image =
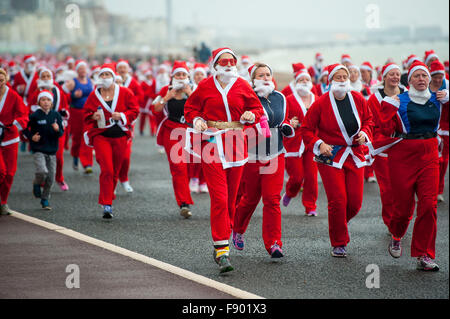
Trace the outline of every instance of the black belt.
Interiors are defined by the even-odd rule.
[[[168,119],[172,121],[177,123],[184,124],[186,123],[184,116],[178,117],[173,116],[169,116]]]
[[[396,132],[394,135],[395,138],[410,139],[428,139],[437,137],[437,132],[416,133],[400,133]]]

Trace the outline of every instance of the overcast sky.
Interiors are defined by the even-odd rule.
[[[263,25],[270,28],[296,28],[303,27],[307,29],[333,29],[333,25],[339,25],[340,29],[352,29],[357,30],[366,27],[366,21],[369,14],[366,10],[368,5],[375,4],[379,7],[380,27],[389,27],[399,25],[414,25],[418,26],[431,25],[440,25],[446,33],[449,29],[449,0],[322,0],[308,1],[289,0],[172,0],[174,24],[181,26],[196,24],[203,26],[218,26],[222,27],[231,24],[236,27],[249,27],[257,25]],[[110,12],[138,17],[163,17],[166,13],[166,0],[104,0]]]

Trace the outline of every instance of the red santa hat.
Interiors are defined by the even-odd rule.
[[[389,72],[394,69],[396,69],[400,70],[400,67],[394,63],[389,63],[385,65],[384,65],[381,71],[382,78],[384,78],[387,74]]]
[[[299,62],[300,63],[293,63],[292,65],[294,76],[300,71],[304,70],[307,71],[307,70],[303,63]]]
[[[127,60],[121,59],[117,62],[116,66],[116,70],[119,66],[123,66],[122,65],[129,67],[127,68],[130,68],[129,63]]]
[[[373,67],[370,62],[366,61],[365,62],[364,61],[360,67],[360,69],[366,70],[371,72],[373,71]]]
[[[46,90],[42,90],[39,94],[37,100],[39,104],[40,99],[44,97],[45,97],[49,98],[53,103],[54,99],[53,95],[50,91]]]
[[[91,69],[92,73],[97,72],[95,71],[100,71],[101,69],[102,68],[98,65],[94,65]]]
[[[113,63],[107,63],[103,64],[100,70],[99,75],[99,76],[104,73],[108,72],[112,74],[114,80],[115,82],[116,76],[116,75],[114,71],[116,68],[115,64]]]
[[[323,60],[323,55],[322,54],[318,52],[317,54],[316,52],[315,59],[316,61]]]
[[[438,60],[436,60],[432,62],[430,66],[430,72],[431,76],[435,75],[436,74],[443,74],[445,77],[445,66]]]
[[[65,59],[66,64],[73,63],[75,63],[75,59],[73,57],[70,56],[66,57],[66,61]]]
[[[445,72],[446,70],[448,73],[449,67],[449,61],[447,60],[448,61],[444,61]]]
[[[217,61],[222,54],[226,53],[230,53],[236,60],[237,62],[236,54],[229,48],[225,47],[223,48],[219,48],[213,51],[212,54],[212,66],[214,66]]]
[[[416,55],[412,54],[409,57],[408,55],[407,62],[407,68],[409,68],[414,61],[420,61],[420,60]]]
[[[208,66],[204,64],[198,63],[197,62],[194,66],[193,74],[198,73],[196,72],[200,72],[203,73],[206,77],[207,75],[207,70]]]
[[[78,70],[80,67],[85,66],[87,69],[88,67],[88,65],[86,61],[82,60],[78,60],[77,62],[76,60],[75,69],[76,70]]]
[[[309,72],[302,70],[301,70],[295,74],[295,81],[296,81],[300,78],[304,76],[308,78],[311,82],[311,77],[309,73]]]
[[[255,72],[257,68],[256,69],[255,64],[251,65],[248,69],[248,72],[250,76],[250,78],[252,78],[254,73]],[[271,75],[273,74],[272,69],[269,67],[271,66],[265,65],[269,68]]]
[[[341,57],[341,63],[346,63],[344,62],[352,63],[352,60],[349,54],[343,54]]]
[[[428,68],[423,62],[419,61],[414,61],[410,67],[409,71],[408,72],[408,82],[409,82],[414,72],[419,71],[417,70],[422,70],[426,72],[431,82],[431,76]]]
[[[36,62],[36,60],[35,56],[31,55],[26,55],[23,57],[23,61],[25,64],[29,63]]]
[[[329,77],[328,76],[329,72],[328,70],[328,66],[325,66],[323,69],[321,75],[320,73],[319,79],[320,79],[325,76]]]
[[[428,50],[430,51],[425,51],[425,53],[424,62],[427,66],[428,64],[430,60],[430,59],[435,58],[439,60],[439,57],[437,55],[434,50]]]
[[[44,72],[48,72],[53,80],[53,75],[52,71],[48,68],[46,67],[42,67],[41,69],[40,67],[39,73],[39,77],[41,77]]]
[[[174,76],[176,73],[181,72],[188,74],[189,74],[189,69],[185,61],[175,61],[172,68],[171,76]]]
[[[241,62],[244,63],[251,63],[249,56],[245,55],[244,54],[241,58]]]
[[[334,75],[335,75],[338,70],[343,69],[348,73],[348,75],[350,74],[347,68],[343,65],[338,63],[338,64],[329,65],[327,68],[328,68],[329,75],[328,76],[328,84],[330,84],[332,80]]]

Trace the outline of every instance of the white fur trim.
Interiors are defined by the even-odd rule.
[[[427,58],[426,57],[425,64],[429,64],[428,63],[431,58],[435,58],[439,59],[438,55],[436,54],[430,54]]]
[[[313,153],[318,156],[320,155],[320,146],[324,141],[320,139],[317,141],[316,141],[313,147]]]
[[[400,67],[398,65],[392,64],[394,65],[391,65],[387,67],[382,75],[383,79],[387,74],[387,73],[394,69],[396,69],[400,70]]]
[[[53,103],[54,100],[53,95],[51,93],[43,91],[44,92],[40,92],[37,99],[37,100],[39,104],[39,100],[43,97],[46,97],[50,99]]]
[[[228,49],[224,49],[218,53],[212,62],[212,65],[214,65],[222,54],[225,53],[229,53],[235,57],[237,60],[237,58],[235,54],[232,50]]]
[[[410,70],[408,74],[408,84],[414,72],[418,71],[416,70],[421,70],[425,71],[428,75],[430,82],[431,80],[431,76],[429,70],[425,66],[421,65],[417,65]]]
[[[329,73],[328,78],[329,83],[331,83],[334,75],[335,75],[338,70],[342,69],[346,70],[348,74],[350,74],[347,68],[343,65],[339,65],[337,66]]]
[[[382,100],[396,107],[397,108],[399,108],[400,104],[400,102],[393,98],[388,96],[387,96]]]

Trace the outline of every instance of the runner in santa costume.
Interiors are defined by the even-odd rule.
[[[330,240],[333,248],[331,254],[335,257],[346,257],[346,247],[350,240],[347,225],[350,220],[355,217],[361,208],[363,197],[364,171],[366,161],[362,145],[371,140],[372,115],[366,101],[360,93],[351,90],[348,68],[340,64],[336,64],[328,66],[329,74],[328,80],[331,84],[330,91],[320,97],[308,111],[300,129],[306,148],[312,148],[328,199],[328,215]]]
[[[214,246],[214,259],[219,264],[220,272],[233,271],[229,258],[229,241],[234,218],[236,198],[244,166],[248,160],[246,140],[243,126],[258,123],[263,112],[262,106],[256,94],[246,81],[238,76],[236,65],[238,59],[230,48],[221,48],[214,51],[212,63],[215,75],[201,82],[196,90],[186,102],[184,111],[187,123],[193,123],[195,132],[202,132],[207,139],[201,143],[201,149],[195,153],[201,153],[203,172],[205,176],[211,199],[211,229]],[[188,130],[186,148],[190,149],[190,130]],[[198,148],[195,139],[192,147]]]
[[[152,70],[150,68],[144,72],[145,80],[141,83],[141,87],[143,92],[143,103],[141,107],[140,114],[140,123],[139,127],[140,135],[143,136],[147,118],[149,123],[150,136],[156,136],[157,126],[155,117],[151,110],[151,106],[153,102],[156,97],[156,91],[155,93],[156,85],[156,80],[154,79]]]
[[[18,144],[20,140],[19,136],[19,132],[26,128],[28,123],[28,110],[19,94],[11,88],[7,86],[8,79],[8,75],[5,70],[0,69],[0,205],[0,215],[8,215],[12,213],[7,204],[9,194],[17,168]]]
[[[112,63],[103,65],[99,75],[99,81],[96,88],[89,96],[84,106],[84,117],[85,127],[84,140],[87,145],[94,148],[96,153],[96,160],[100,167],[101,171],[99,180],[100,184],[99,204],[103,206],[103,218],[108,219],[113,217],[112,207],[113,199],[115,199],[114,191],[118,181],[120,169],[126,156],[127,140],[131,138],[131,130],[133,121],[135,121],[139,114],[139,105],[133,93],[128,89],[120,86],[114,83],[115,75],[114,71],[115,67]]]
[[[317,166],[313,159],[314,155],[311,149],[306,149],[300,131],[300,127],[310,107],[318,98],[311,92],[312,84],[310,75],[304,71],[299,71],[296,77],[296,86],[293,94],[287,97],[288,111],[289,109],[288,118],[295,121],[292,126],[295,128],[295,137],[291,138],[285,138],[284,143],[286,150],[286,170],[289,176],[289,180],[286,184],[286,191],[281,201],[286,208],[289,204],[291,199],[297,196],[303,184],[302,201],[305,210],[305,214],[309,216],[317,216],[316,207],[316,203],[318,195],[318,179]]]
[[[25,104],[27,103],[27,99],[30,93],[36,90],[37,86],[38,73],[36,69],[36,58],[32,55],[25,55],[23,59],[24,67],[15,75],[14,79],[14,83],[12,88],[22,97]]]
[[[308,68],[308,72],[310,75],[312,79],[313,84],[315,84],[319,83],[319,78],[321,75],[323,71],[324,67],[323,63],[324,59],[322,54],[320,53],[316,53],[315,57],[315,61],[313,65]]]
[[[85,143],[83,139],[84,125],[84,111],[83,111],[86,100],[93,90],[93,84],[88,75],[88,66],[86,62],[81,60],[77,62],[75,68],[78,76],[72,80],[67,81],[63,86],[64,92],[70,92],[71,97],[69,126],[72,140],[71,153],[73,160],[73,166],[74,170],[78,170],[78,164],[80,160],[86,174],[92,174],[93,157],[92,148],[89,148]]]
[[[194,161],[188,164],[189,179],[190,177],[189,187],[192,193],[208,193],[208,189],[206,183],[203,172],[201,168],[201,163],[197,163]],[[208,65],[198,63],[194,65],[194,69],[192,73],[193,83],[193,92],[197,89],[199,83],[207,77],[207,73]]]
[[[143,103],[144,95],[140,84],[130,74],[130,67],[128,61],[124,60],[119,60],[116,66],[116,70],[118,74],[122,77],[123,86],[131,90],[135,96],[141,108]],[[128,175],[130,166],[131,155],[132,151],[132,143],[134,136],[134,127],[135,123],[131,123],[132,125],[132,131],[131,129],[132,138],[128,140],[128,145],[125,159],[122,167],[119,174],[119,180],[127,193],[132,193],[133,189],[130,184]]]
[[[442,110],[439,131],[438,129],[438,133],[443,143],[442,155],[440,159],[440,166],[438,202],[443,202],[444,200],[443,194],[444,190],[445,175],[446,173],[449,161],[449,103],[442,103]],[[430,88],[431,92],[437,92],[445,90],[449,91],[449,81],[445,77],[445,69],[444,65],[437,60],[430,63],[430,72],[432,80],[431,79]]]
[[[429,69],[430,67],[432,62],[435,61],[439,61],[439,57],[438,56],[435,52],[434,50],[428,50],[430,51],[425,51],[424,62],[427,66]]]
[[[350,73],[350,82],[352,89],[362,94],[367,101],[370,96],[370,87],[363,83],[361,76],[361,71],[359,67],[353,64],[347,67]],[[366,182],[372,183],[376,183],[376,178],[375,178],[373,169],[371,165],[367,165],[364,170],[364,178]],[[369,149],[367,146],[363,146],[365,153],[368,158],[369,155]],[[368,68],[368,66],[365,67]]]
[[[284,156],[283,136],[294,137],[294,130],[287,119],[288,113],[285,97],[279,92],[275,90],[275,86],[272,80],[272,70],[267,64],[257,63],[249,68],[249,77],[263,107],[267,124],[265,129],[270,129],[272,136],[266,137],[267,133],[250,128],[253,134],[247,133],[249,137],[249,161],[245,166],[241,182],[243,189],[243,194],[236,209],[233,231],[233,243],[235,248],[241,251],[244,247],[244,235],[255,210],[262,197],[263,205],[263,225],[262,235],[265,248],[272,258],[279,258],[283,257],[281,234],[282,236],[281,225],[280,194],[283,188],[285,163]]]
[[[394,97],[385,97],[382,102],[380,116],[383,134],[391,137],[391,143],[387,144],[388,162],[392,194],[395,199],[394,208],[389,227],[392,237],[388,250],[392,257],[399,258],[402,253],[401,240],[404,236],[412,219],[417,195],[418,200],[417,211],[411,242],[411,257],[417,257],[417,270],[436,271],[440,269],[434,261],[435,257],[435,249],[437,209],[437,199],[439,183],[439,161],[437,132],[439,125],[441,110],[441,103],[448,102],[448,92],[430,93],[429,88],[431,77],[428,69],[424,63],[417,61],[412,64],[408,75],[409,91]]]
[[[38,85],[38,89],[30,95],[29,102],[29,108],[32,114],[39,108],[38,101],[38,96],[43,90],[47,90],[53,94],[53,109],[61,115],[63,127],[65,131],[69,117],[69,106],[65,95],[62,89],[53,79],[52,71],[44,67],[39,73]],[[56,155],[56,173],[55,180],[62,191],[66,191],[70,188],[65,181],[63,172],[64,160],[64,149],[66,134],[64,134],[58,139],[59,145]]]
[[[247,82],[251,83],[251,80],[249,76],[248,69],[252,64],[250,59],[249,56],[245,55],[244,54],[241,58],[241,67],[239,71],[239,75],[244,78]]]
[[[295,84],[296,82],[295,78],[298,73],[298,72],[303,71],[307,72],[307,70],[303,63],[299,62],[299,63],[292,64],[293,71],[293,75],[294,79],[280,92],[286,97],[287,97],[292,94],[295,88]]]
[[[366,99],[368,99],[372,93],[371,92],[371,87],[375,85],[377,83],[376,79],[373,79],[373,75],[374,69],[370,62],[366,61],[367,62],[363,62],[359,68],[363,85],[362,91],[361,92]]]
[[[165,96],[161,96],[160,93],[161,89],[169,85],[171,80],[170,75],[171,66],[167,63],[164,63],[159,66],[157,70],[155,91],[157,96],[153,102],[151,108],[151,112],[155,117],[155,121],[158,128],[163,120],[164,120],[165,116],[164,112],[155,112],[155,105]],[[163,146],[157,144],[158,152],[163,155],[165,151]]]
[[[406,72],[402,73],[401,79],[401,83],[404,87],[408,87],[409,86],[408,79],[408,72],[412,63],[416,61],[420,61],[420,60],[416,55],[412,54],[407,57],[405,65],[406,67]]]
[[[190,218],[192,215],[190,207],[194,203],[191,197],[189,186],[188,165],[188,155],[182,143],[186,135],[186,129],[188,126],[186,122],[184,113],[186,101],[192,92],[189,79],[189,69],[184,61],[175,61],[171,74],[172,77],[170,85],[162,88],[159,94],[164,97],[155,104],[155,112],[162,112],[166,115],[158,128],[157,137],[157,143],[164,147],[167,156],[172,177],[172,181],[175,197],[177,204],[180,208],[180,214],[185,218]]]
[[[372,112],[374,125],[373,130],[373,136],[372,143],[369,149],[373,150],[373,146],[378,148],[378,145],[383,145],[386,139],[382,132],[380,119],[381,103],[386,96],[391,97],[404,93],[405,90],[400,83],[401,73],[399,66],[394,63],[388,63],[382,69],[382,77],[383,81],[381,87],[377,88],[368,101],[368,105]],[[394,199],[391,187],[388,159],[386,153],[379,153],[378,155],[374,156],[372,165],[380,190],[380,194],[382,206],[382,218],[384,223],[388,228],[393,212]]]
[[[319,97],[329,91],[328,78],[328,70],[326,65],[323,69],[323,70],[319,77],[318,84],[317,82],[314,86],[317,97]]]
[[[351,56],[348,54],[342,54],[341,57],[341,64],[348,68],[349,66],[353,64]]]

